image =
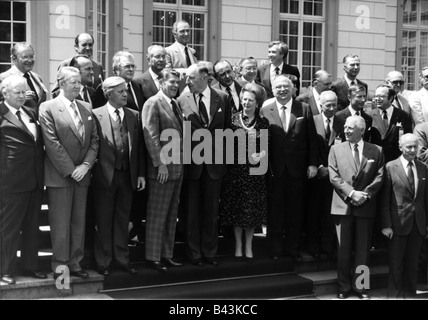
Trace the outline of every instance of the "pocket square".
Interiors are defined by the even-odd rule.
[[[92,119],[92,117],[90,115],[88,118],[88,121],[91,121]]]
[[[218,111],[219,113],[223,111],[222,110],[221,107]]]
[[[423,181],[427,180],[425,179],[427,178],[422,178]]]
[[[305,118],[303,117],[298,117],[297,120],[301,120]]]
[[[367,161],[369,162],[367,163],[371,163],[376,161],[372,159]]]

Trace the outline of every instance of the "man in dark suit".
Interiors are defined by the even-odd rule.
[[[389,275],[388,298],[415,298],[418,275],[418,262],[419,254],[423,240],[427,233],[428,227],[428,188],[427,184],[428,174],[428,167],[416,158],[419,146],[418,137],[412,134],[405,134],[400,139],[400,148],[402,156],[393,161],[387,163],[385,179],[382,195],[382,234],[389,239]]]
[[[0,219],[0,243],[1,247],[0,264],[0,281],[10,285],[15,283],[14,275],[16,267],[17,251],[21,241],[21,259],[23,271],[23,275],[41,279],[47,278],[46,274],[39,272],[38,267],[39,220],[42,201],[43,184],[43,166],[44,156],[43,141],[37,118],[36,110],[24,106],[27,87],[26,79],[19,76],[10,76],[1,83],[1,90],[5,100],[0,105]]]
[[[342,110],[348,107],[350,102],[349,99],[348,90],[351,86],[356,85],[360,85],[364,86],[366,92],[368,92],[368,88],[367,84],[356,78],[360,72],[360,59],[358,55],[354,54],[347,54],[343,59],[343,68],[345,72],[343,78],[338,79],[332,83],[331,87],[338,97],[338,111]]]
[[[222,180],[227,170],[226,162],[215,163],[216,155],[220,153],[224,155],[226,150],[216,150],[216,144],[212,143],[205,146],[207,148],[212,148],[212,159],[203,157],[208,156],[206,151],[200,159],[186,159],[184,191],[180,199],[184,201],[186,233],[186,242],[187,254],[192,263],[199,266],[203,266],[203,262],[213,265],[219,265],[215,258],[218,246],[218,218],[219,202]],[[192,136],[197,129],[206,129],[205,133],[211,134],[214,143],[215,131],[228,129],[231,125],[231,110],[227,95],[221,91],[213,89],[208,86],[209,72],[205,63],[198,63],[191,66],[188,71],[187,82],[190,92],[185,92],[179,97],[178,102],[186,121],[184,133],[190,124]],[[190,149],[183,154],[193,154],[193,150],[201,144],[197,141],[193,141]]]
[[[23,42],[17,43],[11,48],[11,58],[13,66],[8,70],[0,74],[0,82],[7,77],[11,75],[17,75],[25,78],[27,83],[26,98],[25,105],[38,111],[40,104],[46,101],[48,91],[39,75],[33,71],[32,72],[35,62],[35,53],[33,47],[28,43]]]
[[[134,80],[135,71],[137,67],[133,56],[130,52],[124,51],[118,51],[113,57],[113,61],[112,66],[114,75],[122,78],[126,81],[127,93],[127,103],[126,107],[134,110],[141,113],[144,104],[146,100],[143,95],[143,91],[140,83]],[[96,91],[93,103],[93,107],[96,108],[103,106],[108,102],[105,96],[103,91],[102,86],[99,86]]]
[[[261,114],[269,120],[271,129],[271,138],[269,147],[270,161],[272,178],[270,195],[271,199],[267,231],[270,253],[273,259],[278,260],[285,248],[285,254],[297,262],[301,260],[298,250],[303,219],[303,201],[307,180],[314,178],[317,174],[319,151],[317,136],[312,114],[308,105],[292,99],[292,93],[293,85],[290,79],[281,74],[275,79],[273,88],[276,99],[273,103],[262,108]],[[285,246],[283,238],[285,228]]]
[[[147,59],[149,67],[147,71],[139,78],[135,80],[140,83],[142,87],[143,91],[143,97],[147,100],[158,93],[160,88],[159,77],[160,72],[165,68],[166,64],[166,50],[161,46],[157,45],[153,45],[148,48],[147,53]]]
[[[349,88],[348,93],[349,101],[348,107],[342,110],[337,112],[336,116],[346,121],[347,118],[351,116],[356,116],[354,115],[360,116],[365,120],[366,124],[364,138],[363,136],[364,141],[371,142],[371,129],[373,121],[372,117],[367,114],[364,110],[364,106],[367,99],[367,91],[363,85],[354,85]],[[345,136],[343,135],[341,140],[345,141]]]
[[[268,58],[271,63],[259,66],[258,71],[257,80],[266,88],[267,94],[268,99],[275,97],[272,90],[273,81],[278,75],[287,74],[293,75],[297,77],[296,93],[297,97],[300,93],[300,73],[297,67],[286,64],[286,61],[288,54],[289,47],[283,42],[281,41],[274,41],[269,44]]]
[[[329,166],[329,177],[334,189],[331,209],[331,213],[335,222],[338,241],[338,260],[337,264],[338,276],[338,299],[346,299],[353,288],[359,299],[370,299],[368,291],[364,288],[359,287],[356,283],[358,277],[357,268],[361,266],[368,266],[368,258],[371,241],[372,230],[377,207],[377,195],[382,185],[384,174],[384,159],[381,147],[363,141],[365,122],[361,116],[352,116],[346,119],[344,130],[347,141],[331,147],[328,160]],[[353,250],[355,254],[354,259],[352,255]]]
[[[331,218],[331,203],[333,190],[329,180],[328,165],[328,155],[331,147],[335,144],[342,142],[340,136],[343,130],[345,120],[335,116],[337,109],[337,95],[332,91],[325,91],[320,94],[321,113],[314,116],[315,127],[318,135],[319,147],[319,163],[317,175],[315,179],[311,179],[308,183],[306,221],[305,221],[308,251],[313,257],[318,258],[323,254],[327,254],[331,259],[335,254],[334,241],[334,224]]]
[[[235,75],[231,64],[226,60],[220,60],[213,64],[215,79],[219,82],[211,87],[214,89],[221,90],[227,94],[229,99],[229,104],[232,110],[232,115],[242,111],[242,106],[240,102],[240,93],[242,88],[236,80],[235,82]]]
[[[102,87],[108,103],[104,106],[93,111],[100,140],[99,144],[98,161],[94,167],[92,182],[97,231],[95,238],[95,257],[99,273],[103,275],[109,275],[111,265],[114,260],[120,269],[131,274],[136,274],[136,270],[130,266],[129,260],[128,237],[128,227],[134,190],[142,191],[145,187],[145,159],[140,115],[137,111],[125,108],[127,101],[126,81],[120,77],[110,77],[103,82]]]
[[[53,253],[51,266],[54,272],[54,278],[60,276],[56,269],[61,266],[68,266],[71,275],[87,279],[88,273],[82,269],[80,263],[84,255],[85,218],[87,195],[91,177],[90,171],[96,159],[99,140],[95,121],[91,112],[91,106],[87,103],[76,99],[80,91],[81,76],[79,70],[73,67],[63,67],[58,72],[57,78],[62,92],[57,98],[43,103],[40,107],[40,120],[46,152],[45,163],[45,183],[48,193],[49,218]]]
[[[371,137],[371,142],[382,147],[384,154],[386,163],[396,159],[402,154],[399,147],[399,138],[401,134],[412,133],[412,123],[409,114],[402,110],[394,107],[392,104],[395,96],[395,92],[389,85],[381,84],[376,90],[375,95],[373,100],[376,106],[376,108],[367,111],[367,114],[372,117],[373,121]]]
[[[75,38],[74,50],[75,48],[76,55],[84,55],[88,57],[91,61],[93,65],[94,77],[92,85],[93,89],[97,89],[102,82],[105,77],[104,69],[102,65],[98,62],[92,59],[93,53],[94,38],[90,34],[86,33],[80,33]],[[65,66],[72,66],[71,63],[73,59],[72,57],[61,62],[57,70]]]
[[[174,99],[179,89],[180,74],[176,70],[167,69],[160,72],[160,92],[146,102],[143,109],[142,120],[145,141],[149,155],[148,160],[148,189],[149,193],[146,222],[146,236],[145,251],[146,259],[152,268],[159,271],[167,271],[167,267],[180,266],[181,264],[172,260],[173,254],[177,217],[179,200],[184,171],[182,150],[183,126],[183,120],[182,113]],[[177,148],[168,161],[163,149],[171,142]],[[173,134],[168,141],[161,141],[160,136],[166,130],[170,130]]]
[[[325,91],[330,89],[332,82],[331,76],[326,70],[320,70],[315,73],[313,82],[313,86],[308,88],[306,92],[298,96],[296,100],[303,102],[309,105],[314,116],[321,114],[321,110],[320,97],[321,93]]]

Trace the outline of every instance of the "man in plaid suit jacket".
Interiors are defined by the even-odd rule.
[[[159,75],[160,89],[159,93],[148,100],[143,107],[142,118],[144,137],[148,153],[148,201],[146,221],[146,232],[145,253],[147,262],[152,268],[161,272],[168,271],[167,267],[179,266],[182,264],[172,261],[179,199],[183,176],[182,154],[183,122],[182,112],[174,98],[177,94],[179,89],[180,75],[176,70],[164,69]],[[173,138],[166,141],[161,141],[161,135],[166,133]],[[169,146],[173,146],[172,153],[164,152]],[[169,155],[173,157],[168,160]]]

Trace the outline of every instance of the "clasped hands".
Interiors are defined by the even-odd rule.
[[[355,206],[360,206],[362,205],[369,199],[368,194],[368,193],[361,191],[354,191],[351,197],[351,204]]]
[[[77,166],[73,172],[71,176],[71,178],[75,180],[77,182],[81,182],[84,178],[90,169],[90,168],[91,167],[86,164],[82,164],[78,166]]]

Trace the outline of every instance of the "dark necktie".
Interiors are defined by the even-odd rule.
[[[357,170],[359,170],[360,166],[360,158],[359,153],[358,144],[355,144],[354,147],[354,160],[357,167]]]
[[[120,115],[120,111],[117,109],[115,110],[116,116],[116,122],[121,126],[122,123]]]
[[[357,83],[356,82],[352,80],[350,84],[352,86],[353,86]]]
[[[356,116],[360,116],[360,112],[358,110],[355,114]]]
[[[206,107],[202,99],[203,99],[203,93],[199,94],[199,111],[201,119],[204,125],[207,126],[209,123],[208,113],[207,112]]]
[[[190,67],[192,65],[188,50],[188,48],[189,47],[185,46],[185,51],[186,61],[187,67]]]
[[[24,76],[26,79],[27,83],[31,90],[32,91],[34,92],[36,101],[40,100],[39,99],[37,92],[37,91],[34,86],[33,82],[31,81],[29,73],[25,73]]]
[[[83,97],[84,101],[90,103],[89,95],[88,94],[88,90],[86,86],[83,88]]]
[[[77,107],[73,101],[70,105],[73,111],[73,120],[76,126],[78,132],[83,141],[84,139],[85,132],[84,129],[84,125],[81,119],[77,110]]]
[[[238,111],[235,104],[232,94],[230,87],[227,87],[226,90],[228,94],[228,97],[230,106],[234,113],[238,112]]]
[[[33,133],[31,133],[31,132],[25,123],[22,119],[21,115],[21,111],[19,109],[16,113],[16,115],[19,121],[21,122],[25,129],[34,136]]]
[[[413,195],[415,194],[415,182],[413,170],[412,171],[413,164],[414,163],[410,162],[408,164],[408,172],[407,172],[409,184],[410,184]]]
[[[180,115],[180,110],[178,106],[174,100],[171,100],[171,103],[173,111],[179,123],[181,128],[182,128],[182,123]]]
[[[331,134],[331,130],[330,125],[331,121],[328,117],[326,121],[327,122],[326,129],[326,141],[329,142],[330,140]]]
[[[280,70],[279,67],[276,67],[275,70],[275,74],[278,75],[280,74]]]
[[[389,125],[388,120],[388,115],[386,110],[383,110],[383,121],[386,129],[388,129]]]
[[[403,110],[403,109],[399,101],[398,96],[396,96],[395,99],[395,103],[397,108]]]
[[[130,97],[131,97],[132,104],[136,105],[131,108],[134,109],[138,111],[139,110],[138,103],[135,99],[134,96],[131,86],[131,85],[130,81],[127,86],[128,87],[127,92]]]
[[[286,111],[287,107],[285,105],[281,107],[282,112],[281,113],[281,119],[283,126],[284,131],[288,132],[287,131],[287,126]]]

